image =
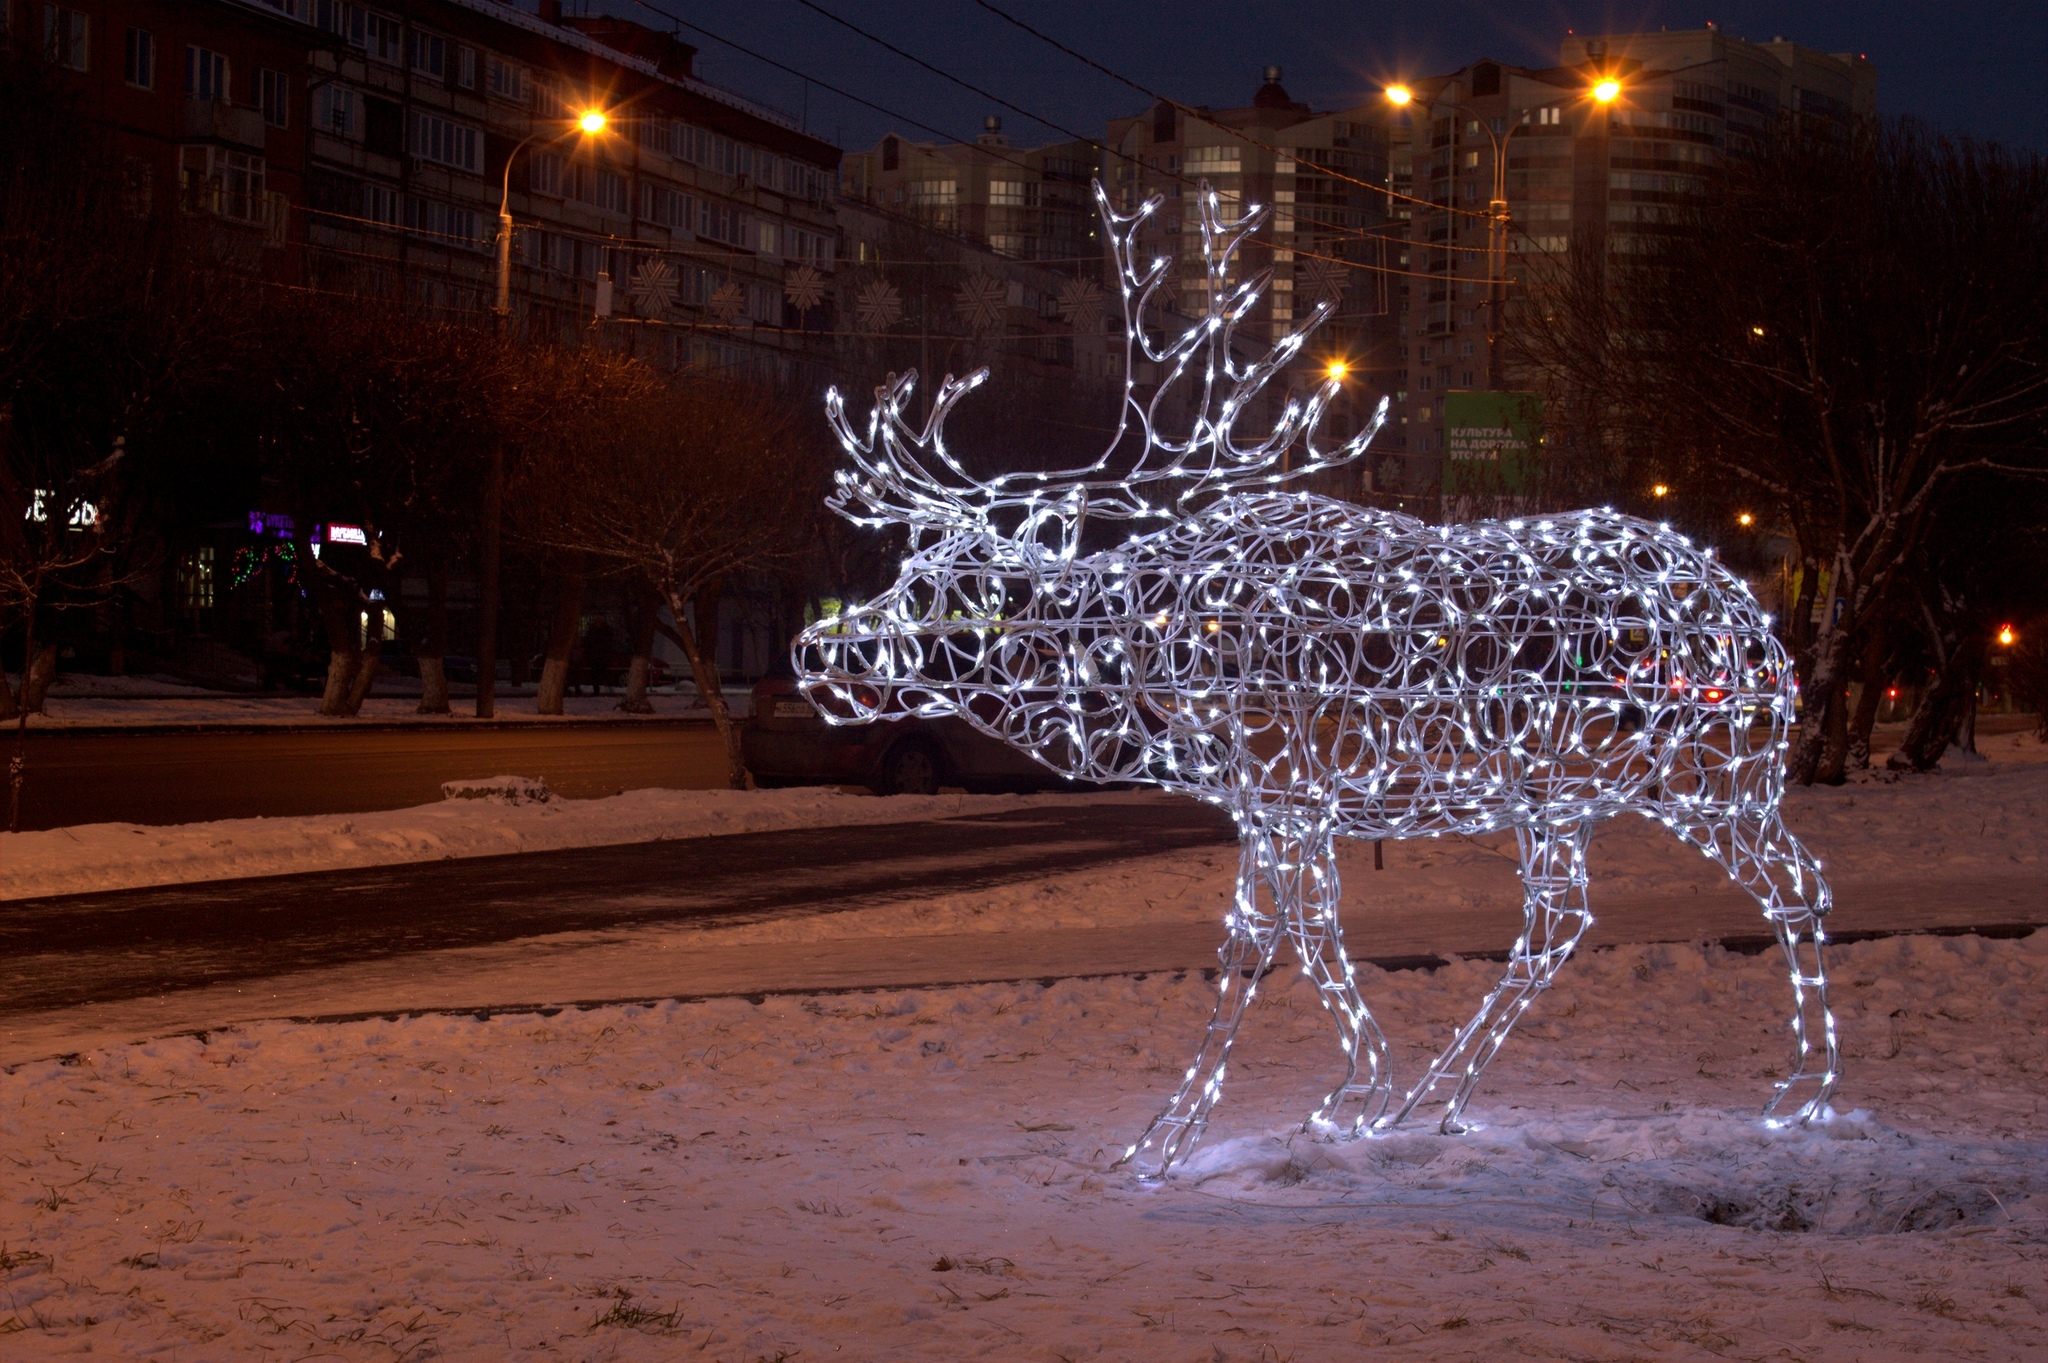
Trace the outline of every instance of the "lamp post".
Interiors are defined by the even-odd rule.
[[[503,437],[491,442],[485,500],[480,571],[475,718],[494,719],[501,564],[501,540],[505,474]],[[510,325],[511,254],[514,225],[509,206],[510,171],[518,154],[546,136],[548,146],[578,134],[593,135],[603,132],[610,119],[601,111],[592,108],[579,116],[570,130],[549,136],[549,129],[532,131],[506,155],[502,179],[496,259],[496,287],[493,314],[500,336]]]
[[[1507,162],[1506,153],[1514,132],[1541,110],[1563,107],[1562,100],[1508,112],[1503,130],[1496,133],[1493,120],[1481,118],[1477,112],[1460,101],[1434,99],[1427,101],[1427,108],[1440,104],[1469,115],[1474,124],[1486,131],[1493,149],[1493,186],[1489,207],[1488,286],[1489,317],[1488,332],[1488,388],[1497,389],[1501,382],[1498,342],[1502,328],[1505,290],[1505,258],[1510,217],[1506,186]],[[1605,107],[1622,94],[1621,82],[1610,77],[1601,79],[1587,90],[1584,96]],[[1417,98],[1409,86],[1398,84],[1385,87],[1384,96],[1396,107],[1406,107]]]

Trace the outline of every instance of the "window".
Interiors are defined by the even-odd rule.
[[[1549,106],[1536,111],[1536,121],[1538,125],[1553,126],[1561,123],[1562,109],[1557,106]]]
[[[130,28],[126,32],[124,55],[124,80],[130,86],[147,90],[154,90],[155,48],[153,34],[146,30]]]
[[[779,254],[780,233],[776,222],[756,222],[755,240],[752,244],[759,254],[766,256],[774,256]]]
[[[948,180],[942,181],[929,180],[911,182],[909,186],[909,202],[914,206],[953,206],[957,201],[957,181]]]
[[[364,26],[364,41],[360,44],[371,58],[393,65],[399,64],[401,48],[401,24],[396,18],[367,11]]]
[[[288,82],[284,73],[259,67],[256,73],[256,87],[257,101],[266,123],[275,127],[283,128],[288,126]]]
[[[354,90],[334,84],[320,86],[315,97],[313,115],[317,129],[339,136],[353,138],[361,135],[360,111],[357,94]]]
[[[459,88],[466,90],[476,89],[477,63],[477,53],[473,48],[463,47],[457,50],[456,73],[456,82]]]
[[[416,111],[411,114],[410,151],[417,158],[465,171],[480,173],[482,168],[482,138],[478,129],[432,114]]]
[[[531,156],[528,165],[528,189],[531,194],[554,196],[561,196],[563,192],[565,162],[559,155],[548,153],[536,153]]]
[[[265,165],[262,157],[217,147],[189,146],[181,149],[180,178],[188,209],[244,223],[262,222],[267,206],[264,190]]]
[[[406,36],[407,64],[414,73],[435,80],[445,80],[447,75],[447,41],[440,36],[415,30]]]
[[[75,71],[87,71],[89,64],[89,19],[83,12],[58,5],[43,5],[43,27],[46,53],[51,61]]]
[[[600,168],[595,173],[594,194],[591,201],[601,208],[613,212],[622,214],[628,212],[628,199],[626,182],[623,176],[612,170]]]
[[[479,250],[484,244],[480,215],[474,210],[409,196],[406,200],[406,225],[413,230],[445,239],[447,244]]]
[[[363,187],[363,201],[361,215],[370,221],[387,225],[396,225],[398,218],[398,196],[394,190],[385,186],[366,183]]]
[[[211,546],[202,546],[185,555],[180,561],[178,573],[179,604],[186,610],[210,610],[214,605],[215,577],[215,549]]]
[[[315,26],[341,37],[345,41],[359,48],[365,46],[367,12],[357,5],[339,0],[314,0],[312,17]]]
[[[1194,175],[1237,173],[1241,167],[1241,152],[1237,146],[1200,146],[1187,149],[1185,165],[1188,173]]]
[[[224,54],[195,46],[187,46],[186,96],[191,99],[226,100],[229,96],[228,84],[229,78],[228,60]]]
[[[517,103],[525,103],[527,98],[524,68],[491,55],[487,63],[487,90],[493,96]]]
[[[1025,182],[992,180],[989,185],[989,203],[993,206],[1023,206],[1025,202]]]

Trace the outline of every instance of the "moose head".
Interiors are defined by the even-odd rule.
[[[945,444],[944,426],[953,408],[987,378],[987,369],[941,382],[921,426],[906,417],[917,376],[893,375],[878,388],[864,428],[854,426],[836,389],[827,394],[827,415],[848,457],[829,504],[859,525],[906,525],[913,534],[897,581],[882,595],[807,628],[795,644],[801,690],[830,722],[855,723],[909,714],[957,715],[1020,746],[1064,775],[1107,777],[1122,766],[1141,717],[1128,711],[1139,683],[1128,626],[1143,605],[1124,554],[1086,554],[1083,534],[1092,524],[1122,522],[1134,540],[1232,492],[1263,491],[1358,458],[1386,418],[1385,400],[1365,428],[1333,449],[1318,445],[1317,430],[1342,381],[1327,376],[1310,392],[1275,403],[1265,393],[1336,307],[1321,300],[1300,326],[1250,357],[1238,330],[1272,279],[1270,269],[1233,282],[1237,250],[1265,216],[1260,206],[1225,221],[1219,198],[1205,183],[1198,197],[1207,305],[1173,337],[1156,341],[1144,325],[1173,263],[1161,257],[1139,266],[1135,238],[1163,201],[1155,196],[1129,215],[1115,211],[1098,182],[1094,190],[1117,272],[1125,323],[1123,399],[1116,433],[1098,459],[1078,469],[972,477]],[[1246,437],[1242,430],[1277,406],[1262,435]]]

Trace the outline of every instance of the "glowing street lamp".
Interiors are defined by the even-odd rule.
[[[1662,498],[1667,496],[1670,490],[1667,484],[1658,483],[1652,487],[1652,495],[1658,498]]]
[[[1327,363],[1325,373],[1330,380],[1343,381],[1349,372],[1348,363],[1341,359],[1334,359]]]
[[[1597,83],[1591,89],[1591,96],[1600,104],[1609,104],[1618,98],[1622,91],[1620,82],[1609,77]]]
[[[608,116],[600,110],[592,109],[584,112],[578,119],[578,127],[584,134],[595,134],[604,131],[608,122]]]
[[[1411,103],[1414,97],[1411,89],[1403,84],[1396,84],[1385,87],[1384,94],[1388,102],[1398,107],[1405,106]]]
[[[2005,624],[2000,629],[1997,636],[1998,643],[2005,648],[2013,645],[2017,638],[2016,633],[2010,624]]]
[[[1752,526],[1754,522],[1754,515],[1746,510],[1737,515],[1738,524],[1746,528]]]

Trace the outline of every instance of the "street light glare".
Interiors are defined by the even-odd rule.
[[[593,134],[603,131],[607,126],[608,118],[603,112],[596,110],[590,110],[583,113],[578,120],[578,125],[583,132]]]
[[[1739,514],[1737,518],[1739,524],[1745,527],[1751,526],[1754,522],[1754,518],[1752,513],[1745,511]]]
[[[2010,623],[2002,626],[1997,636],[1998,642],[2001,646],[2009,647],[2016,641],[2016,634]]]
[[[1619,82],[1610,78],[1601,81],[1592,87],[1593,97],[1602,104],[1610,103],[1616,99],[1621,92],[1621,86]]]
[[[1653,486],[1652,491],[1652,495],[1658,498],[1662,498],[1668,495],[1669,491],[1668,485],[1660,483]]]
[[[1394,84],[1385,88],[1384,93],[1388,101],[1397,106],[1405,106],[1413,100],[1413,91],[1408,87],[1401,84]]]
[[[1348,363],[1340,359],[1330,361],[1326,367],[1326,374],[1330,379],[1340,381],[1344,379],[1349,371]]]

